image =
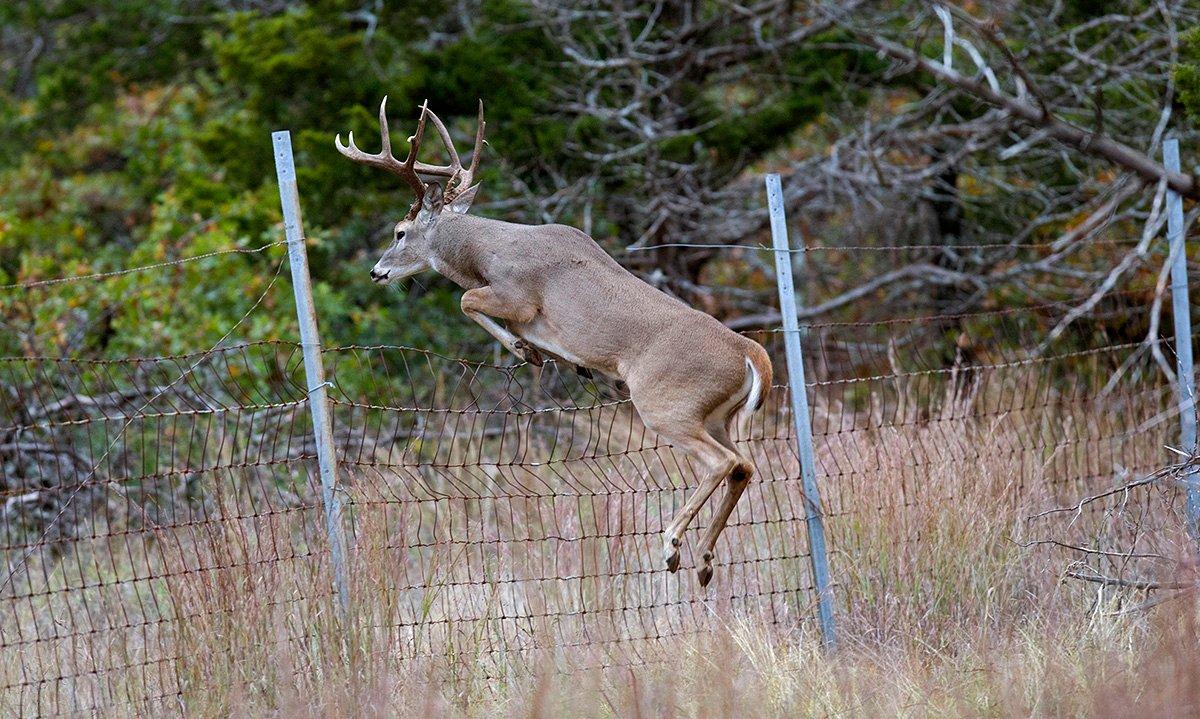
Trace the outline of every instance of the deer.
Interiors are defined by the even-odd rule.
[[[378,111],[382,151],[373,155],[358,149],[351,132],[345,145],[338,133],[334,147],[349,160],[396,175],[416,196],[407,213],[394,226],[390,242],[369,274],[374,283],[385,284],[431,270],[463,288],[460,310],[520,360],[541,367],[547,357],[572,365],[583,375],[596,371],[624,383],[641,423],[690,459],[699,483],[662,533],[662,551],[667,571],[678,572],[684,532],[723,482],[727,488],[700,543],[699,585],[705,589],[712,578],[716,544],[755,470],[730,439],[734,423],[744,424],[763,406],[770,392],[773,368],[765,348],[706,314],[643,281],[612,258],[591,236],[576,228],[560,224],[524,225],[467,214],[480,184],[473,184],[485,143],[484,108],[480,100],[472,159],[465,169],[445,124],[424,103],[404,161],[392,154],[385,96]],[[451,162],[445,165],[429,164],[416,159],[428,122],[434,127]]]

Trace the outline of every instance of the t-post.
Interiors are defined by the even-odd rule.
[[[816,592],[819,624],[825,646],[833,649],[836,645],[833,599],[819,490],[817,482],[811,427],[792,270],[792,252],[789,244],[780,177],[776,174],[767,174],[766,184],[786,356],[791,404],[803,489],[807,531],[809,539],[812,575]]]

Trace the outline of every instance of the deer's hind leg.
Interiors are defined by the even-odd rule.
[[[713,576],[712,562],[716,543],[723,532],[734,509],[748,486],[753,475],[753,466],[739,457],[737,464],[729,474],[725,492],[720,505],[716,510],[700,544],[702,552],[701,559],[702,563],[697,571],[700,585],[705,588]],[[725,428],[721,427],[719,432],[713,432],[718,440],[731,451],[735,450]]]
[[[639,363],[626,377],[632,401],[643,423],[689,457],[699,483],[663,534],[663,550],[667,568],[673,572],[679,568],[679,550],[684,533],[701,508],[725,480],[736,474],[739,486],[735,492],[739,496],[749,475],[748,465],[732,448],[726,425],[732,412],[744,402],[753,385],[745,355],[711,343],[698,342],[687,332],[666,335],[663,341],[670,344],[659,352],[648,352],[646,361]],[[701,580],[707,582],[713,572],[701,572]],[[710,552],[704,566],[712,567]]]
[[[663,532],[663,554],[668,571],[676,572],[680,563],[680,548],[684,533],[701,508],[725,479],[735,470],[740,460],[737,454],[711,434],[704,421],[712,403],[700,400],[690,392],[665,390],[659,383],[643,385],[635,376],[629,383],[632,400],[643,423],[690,460],[699,482],[681,509]]]
[[[683,535],[700,510],[724,480],[738,468],[739,458],[702,430],[693,435],[678,438],[669,437],[671,444],[687,453],[695,463],[700,482],[683,507],[675,516],[663,534],[663,551],[667,567],[672,573],[679,569],[679,551]]]

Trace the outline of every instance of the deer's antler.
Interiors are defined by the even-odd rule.
[[[380,105],[379,117],[382,149],[379,154],[368,154],[355,145],[352,131],[348,137],[348,145],[343,145],[339,134],[335,139],[335,145],[340,153],[355,162],[387,171],[398,176],[413,189],[416,198],[408,214],[409,219],[415,216],[425,195],[425,183],[419,178],[422,174],[446,178],[445,202],[449,202],[471,186],[484,143],[484,130],[485,126],[482,100],[479,104],[478,128],[470,168],[464,169],[457,151],[443,122],[429,109],[427,100],[420,106],[421,112],[416,133],[408,139],[410,146],[407,158],[402,162],[392,155],[386,112],[386,95]],[[451,158],[450,165],[433,165],[420,162],[416,159],[427,119],[431,119]]]
[[[485,126],[483,102],[479,99],[478,108],[477,131],[470,166],[464,169],[459,155],[443,122],[430,110],[428,114],[450,155],[451,161],[449,166],[424,166],[423,172],[448,178],[445,194],[447,204],[472,185],[483,147],[486,143],[485,136]]]

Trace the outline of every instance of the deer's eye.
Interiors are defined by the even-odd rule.
[[[405,231],[401,230],[396,232],[396,240],[398,241],[404,239],[405,235]]]

